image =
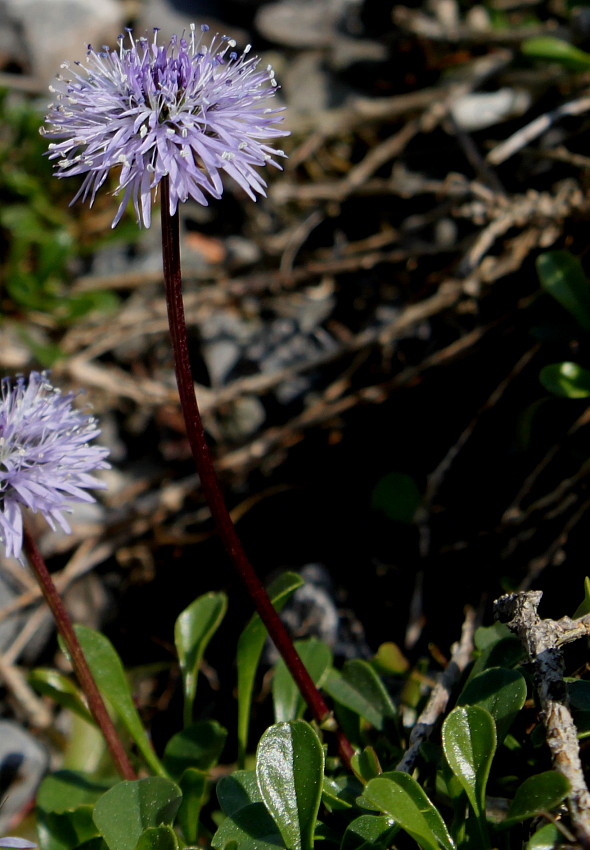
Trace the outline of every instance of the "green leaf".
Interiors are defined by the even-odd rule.
[[[174,631],[176,647],[183,677],[185,703],[184,708],[184,725],[188,726],[192,722],[198,672],[205,649],[224,617],[227,607],[227,598],[225,594],[212,592],[199,597],[180,614],[176,622]]]
[[[93,820],[94,805],[84,804],[63,813],[47,812],[39,809],[37,823],[40,837],[44,850],[68,850],[100,837],[98,830]]]
[[[367,745],[363,750],[355,752],[351,759],[351,766],[355,774],[362,782],[366,782],[382,773],[382,769],[375,751],[373,747]]]
[[[553,823],[546,824],[535,832],[529,841],[526,846],[526,850],[557,850],[564,847],[564,839],[563,835]]]
[[[556,62],[573,71],[586,71],[590,69],[590,54],[578,48],[563,40],[550,36],[538,36],[524,41],[521,46],[522,53],[534,59]]]
[[[349,810],[355,806],[355,802],[357,798],[362,791],[363,786],[356,778],[347,774],[336,778],[325,776],[323,781],[322,798],[323,805],[330,811]]]
[[[263,802],[259,802],[244,806],[232,815],[227,817],[215,833],[210,845],[216,850],[277,850],[277,847],[286,850],[281,835]]]
[[[150,827],[172,825],[182,799],[180,790],[172,781],[161,777],[149,777],[144,779],[120,782],[104,794],[95,805],[94,821],[110,850],[134,850],[144,831]]]
[[[252,695],[256,672],[267,635],[267,631],[258,614],[254,614],[238,639],[236,660],[238,673],[238,721],[237,725],[238,743],[238,765],[244,766],[247,749],[248,733]],[[276,610],[280,611],[290,597],[304,582],[300,576],[291,572],[285,572],[269,585],[268,594],[272,603]]]
[[[468,681],[457,701],[457,705],[477,705],[488,710],[492,716],[496,724],[497,744],[502,743],[513,721],[523,706],[526,699],[527,691],[526,682],[522,674],[515,670],[497,667],[489,669],[479,674]]]
[[[55,670],[48,668],[36,668],[30,671],[28,678],[29,684],[39,693],[52,699],[61,707],[71,711],[89,723],[94,725],[95,721],[85,705],[80,691],[70,678]]]
[[[172,827],[168,825],[149,827],[143,831],[136,845],[136,850],[178,850],[179,846],[178,839]]]
[[[584,580],[584,600],[580,604],[576,610],[574,614],[574,618],[582,617],[590,612],[590,579],[587,575]]]
[[[288,850],[310,850],[313,846],[313,837],[322,790],[324,761],[324,753],[321,743],[310,725],[302,720],[277,723],[265,731],[258,745],[256,760],[256,775],[261,795],[267,808],[278,827]]]
[[[417,510],[420,505],[422,497],[419,489],[414,479],[409,475],[397,472],[392,472],[381,478],[373,489],[371,500],[372,508],[385,514],[389,519],[408,524],[412,523]]]
[[[396,711],[391,699],[380,678],[368,662],[358,659],[353,659],[345,663],[340,674],[336,670],[331,670],[323,686],[325,691],[337,702],[358,714],[379,730],[383,730],[387,719],[395,719]]]
[[[444,753],[450,768],[461,784],[476,815],[479,820],[485,818],[485,792],[491,764],[496,747],[496,733],[494,721],[489,711],[478,706],[456,707],[447,717],[442,727],[442,740]]]
[[[216,765],[223,749],[227,735],[227,730],[214,720],[206,720],[192,724],[170,738],[166,746],[162,760],[166,769],[172,777],[176,779],[188,768],[197,768],[205,772]]]
[[[254,770],[238,770],[229,775],[222,777],[217,785],[217,795],[221,808],[226,815],[232,816],[242,808],[253,803],[263,802]]]
[[[586,398],[590,396],[590,371],[574,362],[566,361],[547,365],[540,370],[539,377],[542,384],[548,391],[560,397],[573,398]]]
[[[38,790],[36,802],[39,809],[45,812],[63,813],[72,811],[82,804],[94,803],[111,787],[112,781],[95,779],[93,776],[67,770],[59,770],[44,778]]]
[[[475,633],[474,641],[478,654],[469,675],[470,679],[487,669],[494,667],[511,668],[524,659],[524,650],[520,641],[504,624],[496,623],[492,626],[478,628]]]
[[[554,808],[563,800],[570,790],[569,782],[560,772],[550,770],[527,778],[518,788],[507,813],[506,819],[502,821],[501,826],[508,826],[549,811]]]
[[[156,774],[165,775],[165,770],[156,756],[135,706],[122,663],[111,642],[102,634],[88,627],[75,625],[75,631],[97,685],[102,695],[109,703],[134,741],[151,770]]]
[[[393,642],[384,642],[379,646],[376,654],[371,661],[371,663],[378,673],[382,673],[388,675],[401,675],[409,670],[409,662],[400,649],[398,645]]]
[[[391,845],[392,839],[398,828],[388,816],[362,815],[354,820],[346,827],[339,850],[384,850]]]
[[[282,657],[277,663],[273,672],[272,691],[275,719],[278,722],[297,719],[301,717],[305,710],[305,702]],[[296,641],[295,646],[303,664],[315,685],[320,687],[332,663],[332,654],[328,646],[317,638],[313,637],[302,641]]]
[[[406,773],[395,771],[369,781],[363,792],[363,797],[391,818],[415,840],[425,850],[454,850],[455,846],[439,813],[416,780]]]
[[[189,768],[184,771],[179,781],[179,785],[182,793],[182,802],[178,813],[177,820],[188,844],[196,844],[198,840],[198,828],[201,809],[204,801],[207,784],[207,774],[197,768]]]
[[[542,288],[560,303],[576,320],[580,326],[590,332],[590,286],[579,259],[567,251],[558,250],[543,253],[537,258],[536,266]]]

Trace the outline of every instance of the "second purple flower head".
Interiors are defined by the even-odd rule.
[[[268,163],[280,168],[274,157],[285,155],[271,146],[268,141],[289,134],[277,126],[282,119],[280,108],[268,105],[276,86],[271,66],[259,70],[259,59],[249,55],[249,46],[239,55],[234,50],[236,43],[222,35],[204,43],[205,26],[198,35],[193,24],[187,38],[174,36],[166,46],[158,43],[157,29],[152,40],[144,38],[120,37],[119,49],[97,52],[89,45],[86,63],[64,64],[70,78],[59,77],[54,89],[58,99],[50,108],[43,133],[49,138],[63,140],[50,145],[49,158],[56,160],[55,172],[58,177],[85,175],[82,185],[74,200],[90,198],[90,204],[112,168],[119,168],[118,190],[123,195],[112,226],[117,225],[129,200],[133,200],[139,224],[150,226],[152,193],[164,176],[170,179],[170,214],[175,214],[178,204],[190,198],[207,205],[207,194],[218,199],[222,193],[221,171],[230,176],[252,197],[265,193],[266,184],[255,169]]]

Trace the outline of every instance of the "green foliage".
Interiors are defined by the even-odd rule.
[[[196,694],[198,672],[206,647],[221,623],[227,609],[227,597],[222,593],[210,593],[198,598],[181,613],[176,621],[174,634],[176,647],[183,677],[184,691],[184,723],[186,727],[192,722],[194,701]]]
[[[534,59],[552,62],[555,62],[572,71],[588,71],[590,67],[590,54],[561,39],[550,36],[540,36],[525,40],[521,45],[521,49],[524,54]]]
[[[304,712],[298,694],[280,661],[274,668],[273,700],[277,714],[287,717],[263,731],[252,770],[232,770],[217,782],[217,804],[210,792],[213,772],[218,772],[226,741],[226,730],[213,719],[197,719],[174,734],[164,746],[162,756],[146,756],[149,739],[141,726],[121,660],[105,637],[87,628],[77,630],[93,671],[116,716],[137,746],[137,756],[152,775],[135,781],[116,782],[110,775],[99,780],[81,773],[62,771],[44,780],[38,798],[39,834],[43,850],[179,850],[195,845],[222,850],[315,850],[403,850],[413,844],[425,850],[521,850],[524,840],[532,850],[558,846],[554,826],[530,825],[557,809],[569,792],[568,783],[558,772],[545,770],[543,749],[536,744],[531,713],[523,724],[519,717],[526,709],[527,681],[518,668],[522,654],[507,628],[497,624],[477,630],[475,661],[465,673],[455,701],[447,707],[442,727],[424,744],[412,775],[395,768],[408,745],[409,727],[402,726],[402,714],[378,663],[353,658],[338,667],[326,645],[314,639],[301,643],[300,649],[308,670],[355,730],[357,751],[352,758],[352,773],[329,753],[329,735],[300,717]],[[182,689],[184,693],[189,669],[191,690],[206,646],[226,611],[224,595],[207,593],[188,606],[175,632],[179,657],[184,658]],[[590,682],[574,679],[567,681],[572,707],[584,730],[584,715],[590,715]],[[250,625],[242,638],[241,657],[249,663],[248,682],[254,674],[261,652],[261,628]],[[76,695],[61,678],[36,674],[39,683],[75,712],[79,707]],[[291,576],[274,588],[277,605],[287,597],[297,583]],[[504,815],[490,814],[489,797],[504,798]],[[423,689],[412,706],[418,714],[424,706]],[[410,669],[405,673],[408,683],[416,673]],[[425,659],[416,668],[426,670]]]
[[[77,238],[76,218],[67,208],[68,198],[58,181],[51,179],[52,167],[45,156],[46,142],[39,136],[40,112],[27,99],[0,91],[0,242],[3,246],[0,273],[5,284],[2,314],[19,316],[24,311],[40,311],[50,314],[58,323],[68,323],[93,310],[109,311],[118,307],[118,299],[113,293],[106,291],[72,293],[68,288],[72,266],[79,256],[81,239]],[[46,348],[36,353],[49,360],[56,357],[59,351]],[[122,238],[122,234],[109,234],[108,239]]]

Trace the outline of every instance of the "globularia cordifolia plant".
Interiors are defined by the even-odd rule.
[[[245,584],[266,627],[296,681],[317,722],[334,726],[342,758],[349,763],[353,751],[346,737],[333,721],[330,711],[303,664],[243,548],[225,504],[204,433],[191,372],[182,293],[178,205],[190,198],[207,205],[207,196],[220,199],[223,189],[221,174],[227,174],[254,200],[267,186],[256,169],[267,164],[279,166],[275,158],[285,154],[268,143],[289,133],[280,126],[282,109],[271,104],[277,86],[271,66],[261,69],[259,58],[251,55],[249,46],[239,55],[234,41],[224,36],[207,37],[208,27],[191,26],[188,36],[173,36],[168,44],[159,44],[157,28],[151,39],[120,35],[118,49],[97,51],[89,46],[85,63],[63,64],[67,75],[59,77],[54,88],[56,99],[47,116],[43,133],[53,141],[48,152],[58,177],[84,176],[76,197],[92,201],[113,170],[118,182],[115,192],[123,195],[112,225],[116,225],[129,201],[133,201],[139,225],[150,226],[152,201],[160,194],[164,278],[178,389],[187,435],[202,487],[223,544]]]

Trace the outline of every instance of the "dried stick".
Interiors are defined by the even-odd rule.
[[[567,690],[563,680],[564,664],[561,646],[589,633],[588,617],[575,620],[565,617],[558,621],[540,619],[537,610],[543,594],[539,590],[504,595],[494,602],[495,613],[498,620],[505,623],[519,637],[533,666],[534,680],[540,704],[541,714],[546,730],[547,743],[551,751],[554,766],[570,783],[568,803],[573,828],[582,848],[590,849],[590,795],[584,777],[581,762],[576,728],[569,708]]]
[[[420,747],[429,737],[435,725],[446,709],[451,693],[461,674],[471,660],[473,649],[473,639],[476,623],[476,615],[472,607],[466,609],[460,640],[453,645],[451,659],[432,691],[426,706],[411,731],[408,749],[397,766],[396,770],[410,773],[413,769],[419,755]]]

